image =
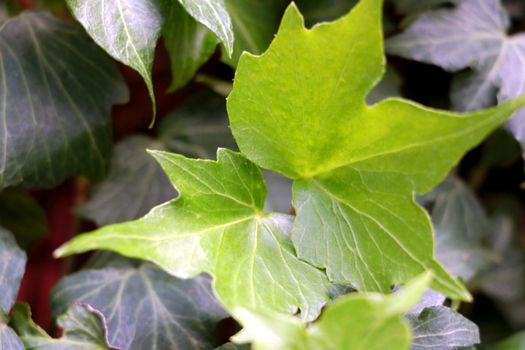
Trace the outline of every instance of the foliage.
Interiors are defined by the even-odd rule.
[[[501,184],[493,172],[514,174],[517,144],[503,132],[491,134],[503,124],[523,146],[525,93],[522,36],[514,23],[525,17],[499,0],[466,0],[398,1],[284,0],[89,0],[35,1],[33,6],[51,11],[27,10],[27,3],[11,0],[0,3],[0,247],[0,347],[10,349],[284,349],[523,349],[523,334],[509,331],[525,326],[525,254],[518,235],[524,211],[516,195],[519,183]],[[16,301],[26,265],[30,272],[33,252],[44,246],[46,231],[55,225],[49,208],[66,181],[73,190],[75,233],[84,232],[54,250],[55,258],[96,250],[86,261],[71,258],[63,265],[67,273],[51,291],[51,308],[59,333],[37,324],[37,308]],[[384,48],[390,54],[438,66],[455,75],[449,90],[452,112],[425,106],[402,97],[410,97],[410,69],[428,69],[394,58],[387,66]],[[137,99],[133,74],[145,88],[145,99],[153,105],[153,113],[142,116],[151,126],[119,128],[121,104]],[[494,333],[470,311],[486,298],[498,312],[493,323],[509,323],[509,330]],[[155,72],[164,64],[172,74],[167,82],[165,71]],[[430,78],[422,76],[425,88],[432,89]],[[383,36],[399,29],[385,44]],[[166,100],[177,105],[169,112]]]

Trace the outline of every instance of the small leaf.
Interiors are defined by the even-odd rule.
[[[156,44],[160,36],[163,19],[161,11],[160,0],[140,0],[136,1],[116,0],[66,0],[71,12],[83,26],[96,43],[115,59],[134,69],[143,77],[149,92],[155,115],[156,107],[155,98],[151,74]]]
[[[334,22],[317,25],[310,30],[304,28],[302,17],[293,4],[287,9],[278,33],[267,52],[260,56],[246,54],[241,57],[228,103],[232,131],[243,154],[260,166],[279,172],[294,180],[293,201],[297,214],[291,236],[299,257],[320,268],[326,268],[329,278],[334,282],[351,284],[359,290],[388,292],[392,285],[402,283],[426,270],[433,270],[436,274],[432,288],[455,299],[470,300],[470,295],[462,284],[451,277],[435,259],[433,253],[432,229],[426,213],[413,201],[413,193],[425,193],[440,182],[463,155],[503,122],[524,103],[525,99],[510,102],[498,108],[468,115],[460,115],[428,108],[400,99],[387,99],[371,107],[365,105],[365,98],[381,78],[385,67],[382,45],[381,16],[382,0],[363,0],[346,16]]]
[[[63,335],[60,339],[55,339],[51,337],[42,329],[32,321],[29,305],[25,304],[17,304],[14,309],[12,319],[10,324],[16,331],[19,335],[27,349],[44,350],[66,350],[70,349],[81,350],[122,350],[111,346],[107,340],[107,329],[104,318],[100,312],[87,305],[74,305],[69,308],[65,314],[59,317],[57,324],[63,331]]]
[[[164,202],[174,197],[176,193],[165,174],[152,157],[147,154],[146,149],[164,149],[163,145],[155,139],[145,136],[132,136],[125,139],[115,146],[111,170],[107,179],[98,187],[89,201],[77,210],[81,216],[94,220],[100,226],[135,219],[145,215],[151,208]]]
[[[225,0],[178,0],[192,17],[212,31],[223,44],[226,49],[227,53],[231,56],[233,52],[234,39],[234,35],[231,18],[226,8]]]
[[[90,40],[81,29],[42,12],[26,12],[6,22],[0,29],[0,119],[3,125],[0,134],[0,155],[0,189],[23,182],[24,186],[51,187],[71,176],[84,175],[98,179],[107,172],[111,141],[111,126],[110,111],[112,104],[127,101],[127,90],[115,66]]]
[[[0,227],[0,260],[2,263],[0,275],[0,290],[2,291],[0,294],[0,310],[7,314],[13,305],[18,292],[19,286],[25,270],[25,265],[27,260],[25,252],[18,247],[16,242],[11,233]]]
[[[142,264],[135,267],[131,261],[121,258],[111,262],[110,267],[80,271],[61,280],[54,289],[52,295],[52,308],[55,315],[62,313],[71,303],[80,302],[89,304],[107,317],[108,338],[111,343],[121,348],[133,350],[149,349],[153,350],[176,349],[192,350],[197,349],[211,349],[219,343],[215,331],[218,322],[228,316],[212,294],[209,278],[203,276],[187,281],[176,279],[150,264]]]
[[[403,319],[402,314],[410,309],[419,299],[430,282],[430,274],[425,274],[415,279],[399,292],[392,295],[384,295],[371,293],[367,294],[354,293],[338,299],[325,310],[319,320],[307,328],[295,318],[264,311],[256,312],[251,310],[239,309],[235,313],[245,328],[234,338],[236,342],[252,340],[254,350],[342,350],[355,349],[378,350],[406,350],[410,343],[410,334],[409,327]]]
[[[118,225],[109,226],[89,234],[78,236],[55,252],[58,257],[93,249],[113,250],[123,255],[152,261],[179,278],[190,278],[206,271],[215,277],[214,288],[221,302],[230,310],[237,306],[275,310],[294,314],[299,308],[303,318],[310,320],[316,317],[327,298],[328,284],[323,273],[297,258],[289,240],[289,234],[292,224],[292,216],[262,212],[266,194],[266,189],[260,170],[240,154],[220,148],[217,161],[187,159],[181,155],[159,152],[152,152],[181,194],[177,199],[156,208],[142,219]]]
[[[447,307],[443,306],[435,306],[425,309],[418,315],[410,314],[406,316],[413,330],[412,346],[411,350],[437,349],[442,350],[453,350],[459,347],[466,347],[480,343],[479,329],[475,324],[458,313]]]
[[[26,250],[30,248],[32,244],[44,236],[47,232],[47,221],[45,213],[38,203],[25,192],[19,189],[9,188],[0,193],[0,226],[5,228],[13,234],[19,246]]]
[[[172,92],[188,83],[200,66],[208,60],[214,52],[218,43],[216,37],[208,29],[191,17],[177,1],[172,0],[164,3],[167,8],[164,12],[166,17],[162,31],[165,45],[170,57],[172,73],[173,77],[171,85],[168,91]]]
[[[265,51],[273,38],[279,25],[279,21],[285,9],[285,2],[281,0],[225,0],[226,8],[231,18],[235,40],[233,48],[233,54],[229,58],[227,53],[223,55],[222,60],[231,66],[235,67],[241,54],[245,51],[255,54],[259,54]]]

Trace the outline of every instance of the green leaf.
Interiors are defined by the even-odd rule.
[[[255,350],[343,350],[352,349],[381,350],[385,349],[394,350],[406,350],[410,343],[410,329],[402,317],[403,313],[408,311],[417,301],[421,296],[430,282],[430,274],[426,274],[415,279],[399,292],[392,295],[384,295],[371,293],[367,294],[354,293],[338,299],[325,310],[319,320],[308,328],[295,318],[264,311],[257,312],[245,309],[239,309],[235,313],[245,328],[235,337],[235,341],[253,341]]]
[[[459,347],[466,347],[480,343],[479,328],[472,322],[458,313],[447,307],[443,306],[434,306],[423,310],[419,315],[409,314],[406,317],[411,325],[413,333],[412,344],[411,350],[439,349],[442,350],[453,350]]]
[[[0,135],[1,153],[0,170],[0,188],[22,183],[26,186],[51,187],[73,175],[84,175],[98,179],[107,171],[111,142],[111,126],[110,111],[112,104],[127,101],[127,90],[115,66],[90,40],[81,29],[42,12],[26,12],[6,22],[0,29],[0,118],[2,125]]]
[[[523,350],[525,347],[525,331],[518,333],[498,343],[490,345],[490,347],[484,347],[481,349],[494,350]]]
[[[214,276],[214,288],[220,300],[230,310],[237,306],[275,310],[294,314],[300,308],[303,319],[314,319],[327,299],[328,284],[323,273],[298,259],[289,241],[289,234],[292,224],[292,216],[263,212],[266,189],[260,170],[241,155],[224,149],[219,149],[217,161],[187,159],[181,155],[159,152],[152,152],[181,194],[177,199],[156,208],[142,219],[122,224],[105,227],[90,234],[78,236],[56,251],[55,256],[63,256],[92,249],[103,249],[115,251],[123,255],[152,261],[179,278],[189,278],[207,271]]]
[[[234,42],[234,33],[231,18],[226,7],[225,0],[178,0],[192,17],[212,31],[223,44],[229,56],[231,56],[233,52]]]
[[[162,23],[164,19],[161,12],[161,0],[140,0],[136,1],[116,0],[66,0],[71,12],[82,25],[96,43],[115,59],[137,71],[144,79],[153,105],[154,115],[156,111],[155,97],[151,75],[156,44],[161,32]]]
[[[0,290],[2,291],[0,294],[0,311],[7,313],[9,312],[15,301],[18,291],[25,269],[25,265],[27,260],[25,252],[18,247],[16,242],[11,233],[0,227],[0,261],[2,262],[2,266],[0,274]]]
[[[164,3],[167,8],[164,13],[166,18],[162,32],[163,32],[164,42],[170,57],[172,73],[173,77],[171,85],[168,91],[172,92],[188,83],[200,66],[208,60],[214,52],[218,43],[216,37],[205,27],[190,16],[178,2],[172,0]]]
[[[26,250],[30,248],[32,244],[44,236],[47,232],[47,221],[45,213],[38,203],[25,192],[19,189],[10,188],[0,192],[0,226],[5,228],[13,234],[19,246]]]
[[[107,329],[104,317],[95,309],[87,305],[83,305],[79,304],[71,306],[64,315],[60,316],[57,322],[58,326],[63,330],[63,335],[60,339],[55,339],[51,337],[42,329],[32,321],[29,305],[25,304],[17,304],[14,309],[12,319],[10,324],[16,331],[19,335],[27,349],[44,350],[106,350],[115,349],[108,344],[107,339]]]
[[[109,176],[95,191],[89,201],[76,211],[82,216],[95,221],[99,226],[136,219],[144,215],[153,207],[173,198],[176,194],[169,180],[153,158],[147,154],[146,149],[158,149],[163,150],[164,146],[157,140],[146,136],[131,136],[118,143],[114,150],[112,165]]]
[[[169,275],[149,263],[136,264],[124,258],[112,260],[105,268],[84,270],[63,278],[55,287],[52,294],[52,308],[55,315],[62,313],[71,303],[78,302],[87,303],[98,310],[107,317],[108,337],[110,343],[123,349],[138,350],[144,349],[146,345],[150,350],[177,349],[191,350],[198,349],[211,349],[219,343],[215,330],[218,322],[228,316],[212,294],[210,279],[205,276],[201,276],[194,280],[180,280]]]
[[[498,108],[468,115],[460,115],[428,108],[400,99],[388,99],[371,107],[365,104],[364,99],[383,74],[385,63],[382,47],[381,16],[382,0],[363,0],[346,16],[335,22],[319,25],[310,30],[304,28],[302,16],[292,4],[286,12],[277,36],[267,52],[259,57],[247,54],[241,56],[228,106],[232,131],[243,154],[260,166],[279,172],[294,180],[293,199],[297,214],[292,233],[292,238],[299,257],[327,271],[329,277],[333,282],[349,283],[361,290],[388,291],[392,285],[401,283],[426,270],[434,270],[433,288],[453,298],[470,300],[470,296],[461,283],[453,279],[433,257],[432,227],[425,211],[414,202],[413,193],[424,193],[440,182],[465,152],[476,145],[524,103],[524,99],[507,103]]]
[[[233,54],[229,58],[227,54],[223,55],[222,60],[233,67],[235,67],[241,54],[245,51],[255,54],[259,54],[265,51],[273,38],[278,28],[280,19],[284,11],[286,3],[282,0],[267,0],[263,1],[257,0],[225,0],[226,8],[231,18],[235,40],[233,48]]]

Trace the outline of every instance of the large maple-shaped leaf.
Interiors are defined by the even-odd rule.
[[[256,165],[236,152],[220,149],[217,161],[193,160],[176,154],[152,152],[181,194],[177,199],[156,208],[143,218],[137,221],[105,227],[93,233],[77,237],[56,252],[59,257],[92,249],[112,250],[124,255],[152,261],[174,275],[183,278],[193,277],[202,272],[208,272],[214,276],[214,286],[219,299],[230,309],[236,306],[271,309],[292,313],[300,309],[305,320],[315,318],[326,300],[327,284],[323,273],[297,258],[288,239],[292,224],[292,216],[263,212],[266,189],[261,172]]]
[[[440,182],[465,152],[477,144],[522,104],[523,100],[510,102],[498,108],[469,115],[460,115],[428,108],[400,99],[388,99],[369,107],[364,99],[383,75],[385,64],[382,42],[380,0],[363,0],[346,16],[332,23],[317,25],[311,31],[304,28],[303,19],[293,4],[287,10],[276,38],[266,53],[260,56],[245,54],[240,60],[228,106],[232,130],[242,152],[258,165],[281,173],[295,180],[293,187],[293,202],[297,212],[292,238],[299,256],[318,267],[325,268],[332,281],[350,283],[360,290],[388,291],[393,284],[398,284],[428,269],[436,271],[433,288],[453,298],[470,299],[462,284],[452,278],[434,258],[432,230],[427,213],[413,201],[413,192],[424,193]]]
[[[323,314],[317,322],[307,327],[295,318],[265,311],[255,312],[251,310],[242,309],[235,311],[244,328],[233,340],[238,341],[252,341],[255,350],[359,350],[406,350],[410,343],[410,329],[401,315],[406,312],[420,299],[430,281],[430,274],[423,274],[412,281],[396,294],[390,295],[353,293],[338,299],[324,310]]]
[[[111,344],[129,350],[140,350],[146,347],[150,350],[176,349],[193,350],[211,349],[220,343],[216,330],[218,323],[228,315],[212,294],[210,277],[201,276],[191,280],[180,280],[166,273],[150,263],[137,263],[121,257],[108,260],[103,268],[92,268],[75,273],[62,279],[55,287],[52,294],[51,304],[54,315],[61,315],[72,303],[79,302],[89,304],[107,317],[108,339]],[[100,259],[95,262],[101,263]]]
[[[0,188],[23,182],[27,186],[53,186],[70,176],[81,175],[100,177],[106,172],[111,144],[111,126],[110,111],[111,105],[127,101],[127,90],[115,66],[106,56],[85,34],[82,29],[42,12],[27,12],[9,20],[0,27],[0,145]]]
[[[452,102],[456,109],[463,111],[469,111],[493,105],[496,101],[502,101],[525,94],[525,34],[506,35],[511,23],[509,17],[499,0],[465,0],[459,2],[454,9],[442,9],[422,14],[401,34],[388,40],[387,49],[389,53],[416,60],[437,65],[449,71],[456,72],[469,67],[473,70],[462,73],[455,78],[451,92]],[[523,144],[525,140],[525,115],[522,111],[509,121],[510,127],[518,140]]]

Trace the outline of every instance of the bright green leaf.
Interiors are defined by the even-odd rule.
[[[406,316],[412,328],[413,333],[411,350],[437,349],[442,350],[453,350],[459,347],[466,347],[480,343],[479,329],[474,323],[460,314],[445,306],[434,306],[423,310],[419,315],[410,314]]]
[[[59,317],[57,324],[63,331],[63,335],[60,339],[55,339],[51,337],[42,329],[32,321],[29,305],[25,304],[17,304],[14,309],[12,318],[10,324],[16,331],[19,335],[27,349],[38,350],[110,350],[115,348],[110,346],[107,340],[107,327],[103,315],[98,311],[87,305],[81,305],[79,304],[71,306],[65,314]]]
[[[262,212],[267,191],[260,170],[240,154],[221,148],[217,161],[193,160],[174,154],[159,152],[152,152],[181,194],[177,199],[156,208],[142,219],[122,224],[105,227],[93,233],[79,236],[57,250],[55,256],[63,256],[92,249],[112,250],[124,255],[152,261],[174,275],[183,278],[194,277],[203,271],[214,275],[214,288],[219,298],[230,310],[238,306],[269,309],[294,314],[299,308],[304,319],[314,319],[327,299],[328,284],[323,273],[297,258],[288,239],[292,224],[292,216]]]
[[[245,51],[255,54],[259,54],[265,51],[273,38],[278,26],[286,4],[283,0],[225,0],[226,8],[231,18],[235,40],[233,48],[233,55],[229,58],[227,53],[223,55],[222,60],[232,66],[235,67],[241,54]]]
[[[391,295],[384,295],[372,293],[366,294],[355,293],[338,299],[325,310],[319,320],[308,328],[295,318],[264,311],[259,312],[243,309],[236,310],[235,314],[245,328],[235,337],[235,341],[252,341],[254,345],[254,350],[369,350],[406,350],[410,343],[410,329],[401,315],[406,312],[417,302],[430,282],[430,274],[426,274],[413,280],[398,293]]]
[[[13,234],[19,246],[26,250],[30,248],[32,244],[44,236],[47,232],[47,221],[45,212],[34,199],[29,196],[26,192],[19,189],[9,188],[0,193],[0,226],[5,228]]]
[[[424,193],[440,182],[465,152],[476,145],[523,104],[525,99],[509,102],[497,108],[469,115],[462,115],[431,109],[400,99],[387,99],[371,107],[364,104],[365,97],[381,78],[385,67],[382,45],[381,16],[382,0],[363,0],[346,16],[334,22],[304,29],[302,16],[292,4],[286,12],[276,38],[266,53],[258,57],[246,54],[241,57],[228,104],[228,109],[233,133],[242,152],[258,165],[281,173],[296,180],[293,186],[294,205],[297,212],[292,238],[299,257],[321,268],[326,268],[331,281],[349,283],[361,290],[388,291],[392,285],[401,283],[426,270],[434,270],[433,288],[453,298],[470,300],[470,296],[462,284],[451,277],[433,257],[432,229],[427,214],[413,201],[413,192]]]
[[[163,32],[164,42],[170,57],[173,78],[170,86],[169,91],[173,91],[187,84],[194,75],[200,66],[208,60],[214,52],[218,43],[216,37],[208,29],[191,17],[177,1],[165,1],[165,15],[166,19],[164,23]]]
[[[127,90],[115,66],[80,28],[41,12],[25,12],[0,26],[0,119],[2,123],[0,135],[0,189],[23,181],[26,186],[48,187],[56,185],[72,175],[83,175],[99,178],[107,171],[112,138],[110,113],[111,105],[127,101]]]
[[[153,207],[173,198],[176,194],[173,187],[164,173],[152,157],[147,154],[147,149],[159,149],[163,151],[164,147],[158,140],[145,136],[131,136],[117,144],[114,150],[112,166],[108,178],[97,188],[88,202],[78,209],[79,215],[94,220],[99,226],[136,219],[144,215]]]
[[[52,294],[51,303],[54,315],[58,315],[64,312],[71,303],[79,302],[88,304],[100,311],[107,318],[108,338],[110,343],[123,349],[136,350],[158,350],[171,349],[200,350],[211,349],[220,343],[216,333],[217,323],[228,316],[212,293],[210,279],[206,276],[200,276],[193,280],[180,280],[171,276],[149,263],[136,263],[118,256],[107,262],[103,268],[83,270],[62,279],[55,287]]]
[[[140,0],[136,1],[118,0],[66,0],[71,12],[83,26],[96,43],[117,60],[134,69],[143,77],[147,87],[153,104],[154,114],[156,110],[156,105],[151,74],[156,44],[161,32],[163,17],[161,11],[161,0]]]

